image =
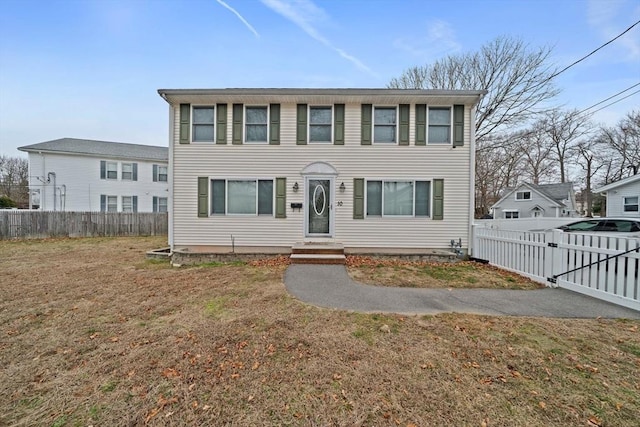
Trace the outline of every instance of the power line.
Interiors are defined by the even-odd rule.
[[[609,97],[578,112],[578,114],[580,114],[597,106],[625,92],[634,88],[635,87],[640,85],[640,82],[639,82]],[[621,98],[623,99],[627,98],[625,97],[626,98]],[[629,95],[630,96],[634,94]]]
[[[615,101],[604,106],[588,114],[593,114],[601,110],[619,102],[632,96],[635,94],[640,92],[640,89],[628,95]]]
[[[575,61],[561,70],[555,73],[546,79],[546,81],[550,80],[561,74],[570,68],[581,62],[589,57],[606,46],[610,44],[628,32],[637,25],[640,24],[640,20],[633,24],[621,33],[615,37],[589,53],[581,58]]]

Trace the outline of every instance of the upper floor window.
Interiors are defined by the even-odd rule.
[[[332,107],[309,107],[309,143],[332,143]]]
[[[268,107],[264,106],[259,107],[246,107],[245,134],[245,142],[268,142]]]
[[[531,200],[532,196],[531,191],[517,191],[515,196],[516,200],[520,201]]]
[[[105,162],[106,172],[106,179],[111,179],[116,180],[117,178],[117,170],[118,170],[117,166],[117,162]]]
[[[193,142],[213,142],[215,133],[214,132],[215,119],[214,108],[213,106],[193,106],[193,122],[192,126],[193,130]]]
[[[374,107],[373,122],[374,131],[373,134],[373,143],[396,143],[396,139],[397,111],[395,107]]]
[[[451,109],[448,107],[440,107],[434,108],[430,107],[428,113],[428,143],[451,143]]]
[[[135,163],[122,163],[122,180],[127,180],[136,181],[137,179],[137,164]]]
[[[156,182],[167,182],[168,176],[168,166],[158,165],[153,165],[153,181]]]
[[[633,197],[624,197],[623,200],[623,211],[626,212],[639,212],[639,197],[635,196]]]

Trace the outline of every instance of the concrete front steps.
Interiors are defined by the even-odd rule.
[[[290,258],[292,263],[297,264],[345,264],[346,259],[344,252],[344,247],[342,244],[330,243],[297,243],[292,246]]]

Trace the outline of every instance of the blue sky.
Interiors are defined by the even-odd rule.
[[[409,67],[428,63],[448,55],[476,50],[484,43],[502,35],[520,38],[533,47],[553,46],[553,62],[560,69],[585,55],[640,20],[640,0],[276,0],[3,0],[0,4],[0,154],[23,155],[16,147],[64,137],[71,137],[157,145],[168,144],[168,105],[156,94],[159,88],[291,87],[382,87]],[[557,102],[568,108],[584,109],[640,81],[640,24],[618,40],[554,79],[563,91]],[[640,93],[595,114],[594,120],[613,125],[629,111],[640,108]]]

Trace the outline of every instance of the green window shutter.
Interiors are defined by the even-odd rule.
[[[364,219],[364,201],[365,185],[364,178],[354,178],[354,197],[353,201],[354,205],[353,210],[353,219]]]
[[[443,203],[444,187],[444,179],[434,179],[433,182],[433,220],[443,220],[443,215],[444,207]]]
[[[344,141],[345,125],[344,121],[345,113],[345,104],[334,104],[334,145],[344,145]]]
[[[152,201],[153,208],[153,212],[158,212],[158,198],[157,196],[153,196]]]
[[[179,140],[180,144],[190,144],[190,104],[180,104],[180,117]]]
[[[415,120],[416,122],[416,126],[415,145],[426,145],[426,116],[427,108],[426,104],[416,104],[415,109],[416,116]]]
[[[132,168],[132,179],[133,181],[137,181],[138,173],[138,167],[137,163],[133,163]]]
[[[280,145],[280,104],[270,104],[270,126],[269,133],[270,131],[269,144],[272,145]]]
[[[106,161],[100,161],[100,178],[102,179],[106,179]]]
[[[153,174],[152,172],[153,178],[152,176],[153,182],[158,182],[158,166],[159,165],[155,164],[153,166]]]
[[[101,195],[100,198],[100,210],[101,212],[105,212],[107,211],[106,200],[106,195]]]
[[[243,126],[243,104],[233,104],[232,119],[233,122],[232,127],[232,144],[242,144]]]
[[[453,147],[464,146],[464,105],[454,105],[454,115],[453,113],[454,118]]]
[[[296,139],[296,145],[307,145],[307,104],[297,104],[297,116]]]
[[[133,196],[132,199],[132,209],[134,213],[137,213],[138,211],[138,196]]]
[[[409,145],[409,132],[410,120],[409,116],[410,110],[410,104],[399,104],[399,145]]]
[[[276,218],[286,218],[286,178],[276,178],[276,215],[275,213]]]
[[[198,217],[209,217],[208,210],[208,199],[209,185],[209,181],[208,177],[198,177]]]
[[[226,138],[227,132],[227,104],[217,104],[216,109],[217,107],[216,132],[216,144],[226,144],[227,142]]]
[[[361,117],[361,145],[371,145],[372,141],[372,104],[362,104],[361,108],[362,112]]]

